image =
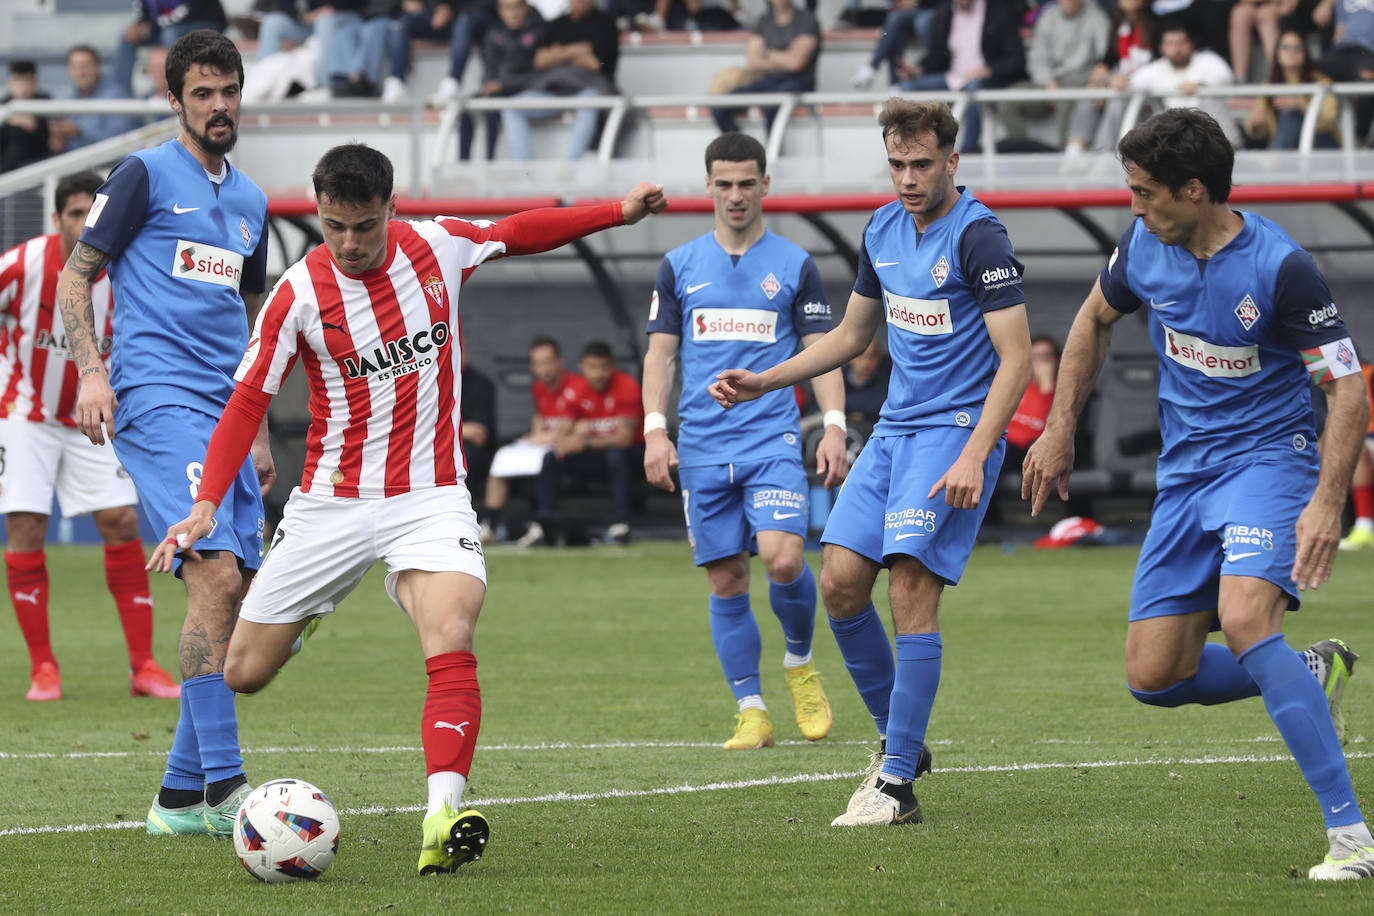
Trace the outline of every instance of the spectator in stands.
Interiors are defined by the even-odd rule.
[[[182,36],[199,29],[209,29],[222,32],[226,26],[226,19],[220,0],[133,0],[137,12],[135,21],[126,28],[117,46],[112,63],[112,81],[127,96],[132,94],[132,80],[138,48],[150,45],[169,47]]]
[[[728,0],[728,7],[703,5],[703,0],[653,0],[653,12],[636,14],[631,18],[634,25],[644,31],[734,31],[741,27],[738,18],[740,11],[739,0]]]
[[[1106,52],[1111,30],[1110,20],[1094,0],[1059,0],[1054,4],[1043,7],[1035,21],[1027,58],[1029,81],[1023,84],[1048,89],[1085,87],[1093,75],[1095,66]],[[1054,112],[1059,120],[1056,141],[1062,141],[1071,105],[1062,103],[1038,106],[1020,104],[1000,106],[999,114],[1008,137],[1026,136],[1026,118]]]
[[[66,150],[73,150],[142,126],[143,120],[137,116],[105,114],[71,114],[52,122],[51,129],[56,140]],[[111,81],[102,77],[100,56],[91,46],[78,45],[71,48],[66,56],[67,71],[71,86],[70,98],[98,100],[127,98],[128,94]]]
[[[473,497],[474,509],[480,513],[485,510],[478,504],[485,490],[497,438],[496,413],[496,389],[491,379],[472,365],[465,352],[461,376],[461,396],[462,446],[467,472],[467,488]]]
[[[851,81],[855,88],[865,89],[870,86],[879,68],[887,65],[890,83],[896,84],[917,75],[915,68],[904,60],[905,51],[913,40],[919,38],[922,47],[928,49],[932,42],[932,30],[937,4],[932,0],[893,0],[892,8],[888,11],[870,59],[857,70]]]
[[[531,341],[528,352],[530,368],[533,378],[531,391],[534,409],[529,432],[499,449],[493,457],[485,492],[485,514],[482,518],[482,540],[505,539],[509,532],[509,519],[506,514],[511,479],[535,477],[541,469],[544,455],[553,449],[555,442],[581,418],[582,403],[591,397],[591,390],[584,378],[566,370],[558,343],[550,337],[538,336]],[[545,534],[542,526],[537,530],[531,525],[518,542],[527,546],[542,540]],[[543,507],[551,514],[550,507]]]
[[[1026,78],[1025,49],[1019,29],[1025,6],[1022,0],[942,0],[933,22],[930,46],[918,69],[918,75],[901,83],[899,88],[909,91],[936,90],[958,91],[1005,87]],[[977,105],[969,105],[964,115],[960,133],[962,150],[978,150],[981,133],[981,113]]]
[[[527,88],[536,74],[533,64],[534,53],[544,28],[544,23],[539,13],[524,0],[497,0],[498,24],[486,32],[483,47],[484,75],[479,94],[484,97],[506,97],[515,95]],[[486,154],[488,159],[495,158],[495,147],[501,133],[502,117],[499,112],[485,112],[484,116],[486,133]],[[465,114],[460,118],[460,159],[469,159],[473,133],[472,116]]]
[[[1248,144],[1277,149],[1296,149],[1310,97],[1306,95],[1288,96],[1260,96],[1255,99],[1245,126]],[[1314,83],[1330,83],[1329,79],[1318,71],[1308,57],[1305,41],[1299,33],[1286,31],[1281,34],[1266,84],[1270,85]],[[1322,102],[1313,143],[1314,148],[1334,149],[1339,147],[1338,127],[1339,105],[1336,96],[1328,95]]]
[[[160,101],[165,100],[168,89],[166,74],[166,63],[168,48],[160,45],[154,45],[148,51],[145,67],[145,75],[149,83],[149,90],[141,98]]]
[[[536,71],[526,88],[516,94],[522,98],[582,97],[615,94],[614,80],[619,53],[619,33],[612,18],[596,7],[595,0],[571,0],[569,12],[555,19],[542,31],[533,56],[533,65]],[[557,116],[560,110],[508,110],[502,110],[502,125],[508,140],[509,158],[516,160],[530,159],[530,122],[536,119]],[[577,160],[589,149],[596,137],[601,112],[594,108],[577,108],[574,114],[567,155],[568,160]]]
[[[546,454],[536,484],[536,519],[523,540],[531,543],[555,539],[562,533],[558,509],[560,488],[566,478],[571,478],[574,486],[585,479],[609,482],[614,520],[605,530],[603,541],[622,544],[630,540],[631,484],[643,462],[644,447],[642,393],[638,381],[616,367],[610,346],[602,341],[591,341],[585,346],[578,367],[589,388],[578,407],[580,418],[556,436],[552,450]]]
[[[1039,334],[1031,336],[1031,380],[1009,423],[1006,436],[1008,457],[1004,457],[1003,468],[1019,475],[1027,450],[1043,431],[1054,395],[1061,355],[1060,344],[1050,335]]]
[[[12,114],[0,126],[0,172],[10,171],[46,158],[53,153],[49,121],[46,117],[24,114]],[[16,59],[10,62],[7,80],[7,92],[0,100],[0,104],[18,100],[47,99],[48,95],[38,90],[36,67],[33,61]]]
[[[347,26],[337,37],[341,44],[337,52],[344,65],[343,70],[331,74],[331,94],[335,97],[377,98],[381,93],[382,70],[387,54],[388,39],[399,9],[398,0],[365,0],[357,27]]]
[[[768,8],[756,23],[746,47],[745,69],[750,73],[745,81],[731,89],[729,93],[788,92],[814,91],[817,59],[821,46],[821,36],[818,22],[812,13],[793,4],[792,0],[769,0]],[[721,133],[738,132],[737,108],[712,108],[712,115]],[[777,107],[765,107],[763,111],[766,127],[770,129],[777,111]]]
[[[316,88],[301,95],[304,100],[313,101],[330,97],[335,80],[345,84],[357,49],[365,0],[275,0],[275,7],[264,15],[259,31],[259,63],[287,48],[306,43],[312,36],[315,40],[316,66]]]
[[[436,88],[433,98],[442,103],[460,96],[463,75],[473,48],[481,49],[490,28],[499,22],[499,4],[488,0],[402,0],[402,14],[393,27],[389,40],[388,55],[391,73],[384,82],[382,99],[389,102],[401,100],[407,92],[406,79],[410,70],[411,46],[413,40],[446,41],[450,44],[449,71]],[[536,21],[544,21],[535,11]]]
[[[1088,82],[1088,87],[1124,90],[1132,74],[1155,57],[1156,21],[1146,0],[1117,0],[1112,18],[1111,37],[1102,59],[1094,68]],[[1124,104],[1117,100],[1085,100],[1076,104],[1071,114],[1065,151],[1071,156],[1090,148],[1097,153],[1115,150]]]
[[[1224,58],[1214,51],[1198,48],[1186,24],[1182,21],[1168,21],[1160,26],[1159,58],[1142,67],[1132,75],[1128,87],[1133,90],[1143,90],[1162,99],[1163,108],[1183,107],[1200,109],[1213,117],[1233,144],[1239,145],[1241,138],[1236,121],[1229,113],[1225,99],[1214,97],[1199,97],[1195,95],[1197,88],[1228,85],[1234,83],[1234,74]]]
[[[1320,69],[1334,81],[1374,81],[1374,5],[1367,0],[1322,0],[1314,14],[1318,22],[1334,20],[1333,45],[1321,61]],[[1367,143],[1370,127],[1374,120],[1374,95],[1365,95],[1355,98],[1355,144]]]
[[[1279,41],[1281,10],[1279,0],[1236,0],[1230,12],[1229,27],[1229,46],[1231,62],[1235,80],[1242,83],[1251,81],[1252,46],[1254,34],[1259,34],[1263,52],[1263,60],[1270,66],[1275,59],[1275,52]]]

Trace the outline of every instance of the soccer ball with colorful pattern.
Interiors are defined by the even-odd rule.
[[[250,874],[264,882],[279,883],[318,878],[331,864],[337,851],[340,827],[336,811],[327,796],[312,784],[296,779],[279,779],[262,784],[246,796],[237,814],[234,829],[234,846],[240,861]]]

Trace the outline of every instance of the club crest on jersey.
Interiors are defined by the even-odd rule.
[[[1251,296],[1247,293],[1234,310],[1243,327],[1248,331],[1259,318],[1259,309]]]
[[[942,255],[939,260],[931,269],[931,274],[937,287],[942,286],[949,274],[950,268],[946,257]]]
[[[1348,370],[1353,367],[1354,359],[1354,353],[1350,347],[1343,341],[1338,344],[1335,359]]]
[[[771,271],[761,283],[761,288],[770,301],[776,296],[781,289],[781,284]]]
[[[251,241],[251,232],[245,218],[241,218],[240,228],[239,226],[241,236],[245,245],[248,246]]]
[[[442,279],[431,274],[423,282],[423,287],[426,292],[437,306],[444,306],[445,286]]]
[[[345,377],[349,379],[356,379],[370,376],[382,381],[413,373],[433,363],[433,357],[427,355],[432,351],[442,349],[450,341],[451,333],[448,323],[440,320],[430,328],[393,340],[386,341],[383,346],[375,347],[369,356],[356,355],[344,358]]]

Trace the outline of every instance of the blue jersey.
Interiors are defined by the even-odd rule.
[[[174,403],[218,416],[233,390],[233,376],[248,342],[248,325],[241,293],[261,293],[266,289],[267,215],[265,194],[238,170],[226,166],[226,177],[217,185],[186,148],[174,139],[155,148],[134,153],[119,164],[98,191],[80,240],[108,255],[115,307],[110,381],[118,400],[116,429],[149,409]]]
[[[873,436],[906,435],[930,426],[976,426],[1000,359],[987,332],[983,313],[1024,304],[1021,262],[1016,258],[1004,227],[989,209],[961,187],[953,208],[921,233],[898,200],[875,211],[863,233],[854,292],[862,296],[883,301],[892,367],[887,394]]]
[[[669,252],[660,265],[646,331],[679,335],[682,390],[679,406],[678,458],[682,467],[800,456],[799,411],[791,387],[723,411],[706,391],[721,369],[738,367],[760,372],[795,355],[801,336],[830,331],[834,323],[817,267],[805,250],[768,231],[742,256],[729,255],[709,232]]]
[[[1319,380],[1360,372],[1352,344],[1325,282],[1310,256],[1273,221],[1245,212],[1242,232],[1208,260],[1199,260],[1184,247],[1163,245],[1137,218],[1123,236],[1099,279],[1107,303],[1120,312],[1132,312],[1147,303],[1150,340],[1161,361],[1159,408],[1163,448],[1158,465],[1158,486],[1215,477],[1242,461],[1273,460],[1316,467],[1318,460],[1308,372]]]

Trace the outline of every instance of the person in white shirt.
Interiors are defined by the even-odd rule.
[[[1234,81],[1234,73],[1224,58],[1210,50],[1198,49],[1186,25],[1179,23],[1168,23],[1161,27],[1159,58],[1140,68],[1131,77],[1128,85],[1131,90],[1143,90],[1161,98],[1163,108],[1188,107],[1201,109],[1215,118],[1233,145],[1239,145],[1240,135],[1235,119],[1228,113],[1224,98],[1200,98],[1195,94],[1200,87],[1231,85]]]

